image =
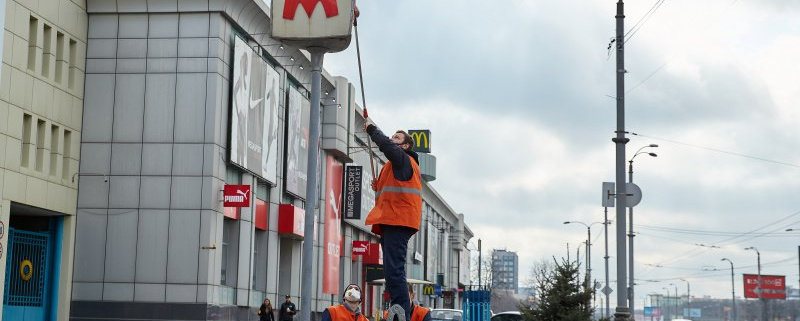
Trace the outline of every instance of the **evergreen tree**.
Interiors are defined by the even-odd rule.
[[[535,274],[539,297],[538,304],[520,306],[524,321],[590,321],[593,311],[591,304],[592,293],[585,280],[581,282],[579,274],[579,265],[575,262],[570,262],[564,259],[559,262],[554,258],[554,265],[542,267]]]

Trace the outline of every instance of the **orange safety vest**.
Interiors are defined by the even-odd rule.
[[[429,309],[415,305],[413,309],[411,317],[411,321],[422,321],[426,315],[429,311]]]
[[[422,208],[422,184],[419,167],[410,155],[408,156],[413,170],[411,179],[407,181],[399,181],[393,176],[392,163],[388,162],[382,169],[377,182],[377,186],[375,207],[369,213],[365,222],[366,225],[372,225],[372,232],[382,235],[379,225],[403,226],[412,228],[418,231],[420,227]]]
[[[410,321],[420,321],[424,320],[424,318],[429,311],[429,309],[417,305],[413,305],[413,307]],[[384,310],[383,317],[384,320],[389,321],[394,321],[392,320],[386,320],[388,317],[388,310]]]
[[[338,305],[329,307],[327,309],[331,317],[331,321],[369,321],[362,313],[357,315],[342,304]]]

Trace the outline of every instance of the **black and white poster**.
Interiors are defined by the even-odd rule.
[[[272,67],[240,38],[236,37],[234,49],[232,98],[230,158],[231,162],[270,182],[277,182],[277,143],[279,123],[278,113],[280,74]]]
[[[308,155],[308,151],[310,115],[310,102],[296,87],[290,87],[287,108],[287,150],[285,187],[287,192],[305,200],[306,194]]]
[[[362,176],[363,166],[346,166],[344,177],[343,179],[344,183],[343,201],[344,209],[343,215],[345,219],[360,219],[361,217]]]

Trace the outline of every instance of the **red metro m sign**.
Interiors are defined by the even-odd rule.
[[[305,49],[313,47],[323,48],[328,52],[336,52],[344,50],[349,46],[354,16],[354,0],[272,0],[271,13],[272,37],[297,47]]]
[[[309,18],[311,17],[314,10],[318,3],[321,3],[326,17],[330,18],[338,15],[338,6],[335,0],[286,0],[284,6],[283,14],[282,16],[284,19],[293,20],[296,12],[299,6],[303,7]]]

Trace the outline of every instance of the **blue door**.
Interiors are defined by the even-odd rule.
[[[51,318],[50,303],[51,262],[53,253],[52,242],[52,236],[50,231],[34,232],[17,229],[8,228],[8,254],[6,270],[3,306],[3,320],[18,320],[22,321],[35,320],[47,320]]]

